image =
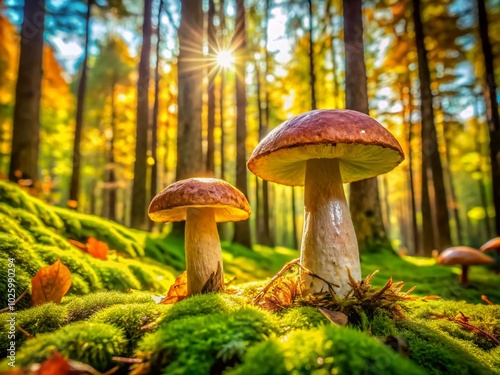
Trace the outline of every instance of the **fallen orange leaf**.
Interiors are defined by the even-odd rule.
[[[108,245],[104,242],[100,241],[93,237],[89,237],[87,241],[87,252],[92,256],[95,258],[106,260],[109,248]]]
[[[37,306],[47,302],[51,302],[60,303],[63,297],[67,292],[71,286],[71,274],[68,268],[58,259],[55,263],[49,266],[42,267],[33,278],[31,281],[32,285],[32,298],[34,306]]]
[[[185,270],[181,275],[177,277],[173,285],[169,289],[167,295],[160,303],[163,304],[172,304],[180,301],[187,296],[187,274]]]
[[[55,352],[52,357],[48,359],[41,363],[40,367],[36,373],[36,375],[65,375],[70,373],[71,367],[66,359],[57,352]]]

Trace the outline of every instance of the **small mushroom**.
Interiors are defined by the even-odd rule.
[[[186,221],[185,234],[185,248],[187,279],[187,295],[224,290],[222,253],[216,223],[245,220],[250,216],[251,210],[248,202],[244,194],[230,184],[222,180],[210,178],[192,178],[173,183],[154,197],[150,204],[148,214],[151,220],[159,222],[171,222]]]
[[[448,266],[451,265],[462,265],[462,272],[460,276],[460,283],[464,284],[468,282],[468,267],[474,265],[482,265],[494,263],[494,259],[473,248],[465,246],[459,246],[455,247],[451,247],[444,250],[439,256],[437,260],[437,263]]]
[[[291,186],[305,186],[304,195],[304,225],[301,249],[301,264],[314,273],[339,286],[334,292],[342,298],[350,291],[347,267],[355,280],[361,279],[361,274],[358,245],[342,184],[373,177],[391,170],[405,158],[398,141],[379,123],[365,114],[350,110],[314,110],[295,117],[273,129],[259,144],[252,154],[248,162],[248,168],[255,174],[265,180]],[[302,272],[303,290],[304,295],[328,291],[327,285],[319,279]]]
[[[496,251],[500,256],[500,237],[496,237],[488,241],[480,247],[481,252]]]

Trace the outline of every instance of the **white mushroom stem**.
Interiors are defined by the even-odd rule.
[[[224,288],[222,255],[219,237],[216,224],[214,208],[195,208],[189,207],[187,211],[185,233],[185,249],[187,280],[187,295],[190,295],[221,290]],[[207,287],[203,290],[205,284]]]
[[[301,264],[308,269],[328,281],[338,285],[334,290],[338,296],[344,297],[349,291],[347,268],[349,270],[353,278],[357,280],[361,279],[361,272],[357,240],[343,188],[338,159],[313,159],[307,161],[304,196],[304,225],[301,252]],[[328,286],[320,279],[309,276],[305,272],[301,272],[301,277],[304,295],[328,291]]]

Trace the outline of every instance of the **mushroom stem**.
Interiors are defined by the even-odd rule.
[[[468,272],[469,266],[467,265],[463,265],[462,267],[462,271],[460,277],[460,283],[462,284],[466,284],[468,281]]]
[[[338,159],[312,159],[307,161],[306,169],[304,199],[304,225],[301,252],[301,264],[312,272],[333,283],[340,286],[333,289],[339,297],[344,297],[350,290],[347,268],[355,280],[361,279],[361,274],[358,245],[343,188]],[[328,291],[328,286],[322,281],[301,271],[301,277],[304,295]]]
[[[187,296],[204,292],[211,292],[223,290],[224,286],[222,263],[222,255],[219,237],[216,224],[214,208],[198,208],[191,207],[187,208],[185,235],[185,249],[187,280]]]

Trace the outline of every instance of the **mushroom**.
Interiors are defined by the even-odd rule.
[[[451,247],[444,250],[439,256],[437,260],[437,263],[448,266],[449,265],[462,265],[462,272],[460,276],[460,283],[464,284],[468,282],[468,268],[472,265],[481,265],[494,263],[494,259],[473,248],[465,246],[459,246],[455,247]]]
[[[500,256],[500,237],[496,237],[488,241],[480,247],[480,250],[484,252],[491,251],[496,251]]]
[[[301,248],[301,264],[312,272],[328,281],[338,285],[334,290],[338,296],[343,297],[350,291],[347,267],[355,280],[361,279],[361,272],[358,245],[342,184],[373,177],[391,170],[404,159],[404,154],[397,140],[379,123],[367,115],[351,110],[314,110],[295,117],[285,122],[274,129],[262,140],[252,154],[248,162],[248,168],[255,174],[265,180],[291,186],[304,186],[304,224]],[[328,291],[326,283],[301,271],[303,295]]]
[[[185,234],[185,249],[187,280],[187,295],[224,290],[222,252],[216,223],[245,220],[250,216],[251,210],[248,202],[244,194],[227,182],[212,178],[191,178],[184,180],[178,181],[170,185],[154,197],[149,206],[148,214],[151,220],[159,222],[171,222],[186,221]]]

